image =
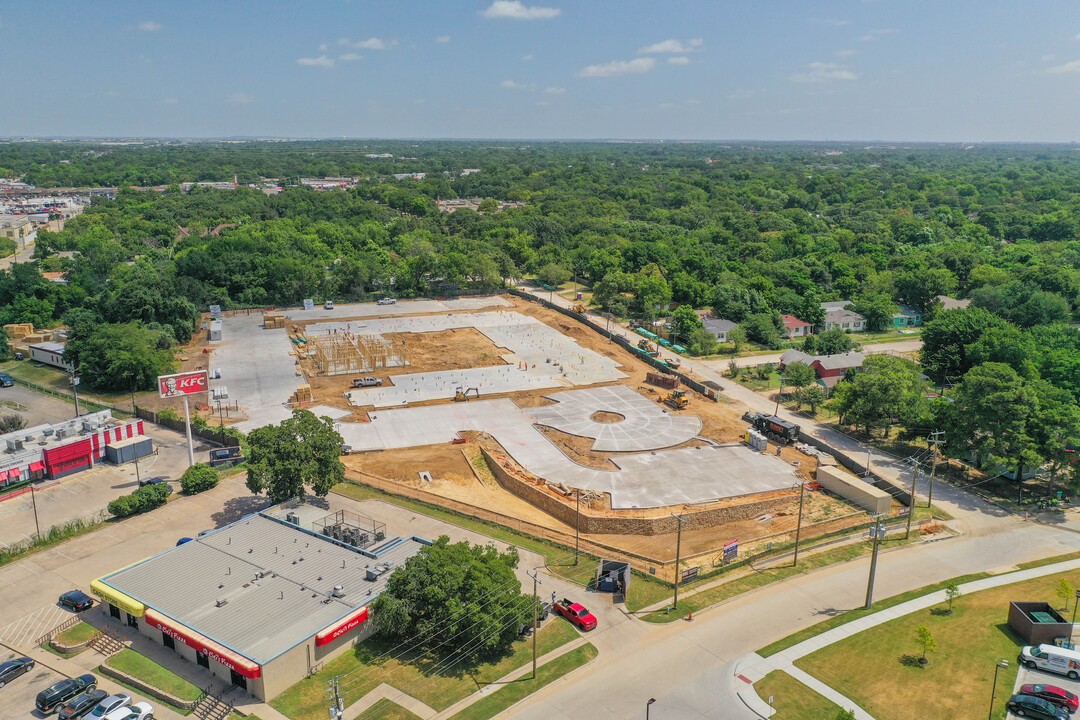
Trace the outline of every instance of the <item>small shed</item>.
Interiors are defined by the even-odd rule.
[[[209,324],[209,336],[208,338],[209,342],[220,342],[222,339],[223,321],[219,319],[213,319]]]
[[[1008,626],[1029,645],[1054,644],[1056,638],[1069,638],[1073,627],[1049,603],[1033,601],[1012,601],[1009,607]]]
[[[151,438],[144,435],[136,435],[132,437],[110,442],[105,447],[105,458],[108,462],[119,465],[153,454],[153,446]]]

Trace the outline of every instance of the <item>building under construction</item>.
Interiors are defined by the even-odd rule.
[[[408,366],[404,342],[400,345],[390,343],[380,335],[359,335],[346,332],[337,332],[308,339],[306,354],[311,358],[316,374],[324,376],[334,376],[370,372],[382,368]]]

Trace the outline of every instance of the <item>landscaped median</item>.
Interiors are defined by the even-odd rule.
[[[1031,600],[1062,604],[1057,594],[1063,578],[1076,584],[1080,567],[1009,583],[1009,574],[991,577],[985,574],[963,577],[879,601],[873,613],[851,611],[771,644],[757,653],[766,658],[857,619],[936,593],[942,598],[941,590],[951,584],[980,583],[955,599],[950,615],[947,600],[915,603],[903,615],[880,623],[890,614],[876,616],[879,623],[794,659],[794,665],[849,699],[878,720],[915,720],[930,716],[980,720],[989,709],[996,662],[1007,659],[1010,669],[999,674],[991,718],[1002,718],[1017,674],[1016,656],[1023,643],[1007,625],[1010,601]],[[762,700],[773,694],[775,708],[782,703],[796,703],[810,688],[800,688],[798,681],[778,677],[774,670],[753,685]],[[1027,565],[1029,573],[1040,565],[1076,560],[1075,554]],[[932,638],[926,664],[920,662],[925,650],[919,640],[921,628],[923,638]],[[804,717],[793,714],[776,716],[778,720]]]
[[[370,691],[384,683],[412,697],[437,711],[445,710],[488,684],[495,682],[532,660],[532,638],[516,641],[507,655],[496,661],[467,667],[467,659],[455,658],[452,652],[447,657],[436,657],[374,637],[359,644],[353,651],[345,653],[327,664],[323,669],[293,686],[271,701],[270,705],[293,720],[322,720],[326,715],[326,689],[328,680],[338,678],[346,707],[360,700]],[[552,617],[539,631],[537,637],[538,657],[552,651],[581,636],[568,622]]]
[[[73,626],[53,637],[46,645],[46,649],[65,658],[73,657],[83,651],[92,639],[102,633],[99,629],[85,622],[80,622]]]

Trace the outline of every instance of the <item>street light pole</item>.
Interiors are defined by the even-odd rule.
[[[37,511],[35,490],[32,481],[30,486],[31,492],[35,524],[36,537],[40,538],[40,530]],[[1074,611],[1074,617],[1075,615],[1075,609]]]
[[[539,602],[538,597],[538,584],[540,584],[536,570],[527,573],[533,580],[533,593],[534,597],[533,610],[533,620],[532,633],[533,637],[532,648],[532,678],[535,679],[537,671],[537,655],[538,613]]]
[[[800,482],[800,499],[795,542],[793,567],[797,567],[801,529],[801,524],[803,516],[803,510],[806,488],[804,482]]]
[[[1008,669],[1009,665],[1007,660],[1003,660],[995,663],[995,669],[990,707],[988,714],[988,720],[992,720],[994,705],[996,698],[996,686],[999,670],[1004,669]]]
[[[682,525],[687,521],[672,512],[672,516],[678,520],[677,531],[676,564],[675,567],[675,580],[674,599],[672,609],[677,609],[679,589],[679,586],[681,577],[680,573],[681,559],[681,541]]]
[[[656,698],[651,698],[647,701],[646,708],[646,720],[649,720],[650,708],[652,704],[656,702]]]

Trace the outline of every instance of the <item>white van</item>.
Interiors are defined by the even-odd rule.
[[[1042,644],[1038,646],[1027,646],[1023,647],[1018,658],[1019,662],[1030,669],[1040,669],[1066,676],[1074,680],[1080,679],[1080,652],[1046,644]]]

